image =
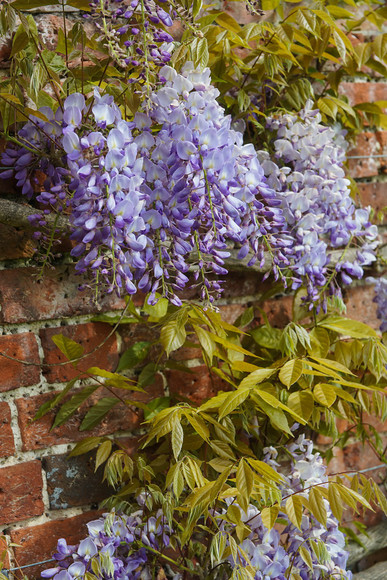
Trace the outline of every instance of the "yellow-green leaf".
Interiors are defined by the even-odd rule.
[[[320,383],[315,386],[313,393],[316,400],[322,405],[328,407],[332,406],[336,399],[336,394],[334,386],[330,384],[324,383]]]
[[[308,390],[304,390],[302,391],[298,391],[290,394],[286,405],[299,415],[306,421],[308,421],[312,414],[314,406],[314,399],[312,393]]]
[[[309,501],[309,507],[312,513],[319,522],[325,527],[327,522],[327,513],[324,502],[324,498],[319,488],[317,487],[312,487],[309,492],[308,503]]]
[[[281,369],[279,373],[279,378],[282,383],[288,388],[292,385],[298,380],[302,373],[303,367],[302,362],[298,359],[292,359],[286,363]]]
[[[95,466],[95,471],[97,471],[98,467],[107,460],[110,455],[112,448],[112,442],[109,440],[105,440],[99,447],[96,455]]]
[[[278,505],[275,506],[267,507],[262,510],[261,515],[262,521],[265,527],[269,530],[273,527],[275,523],[278,516],[279,510],[280,509]]]
[[[303,512],[303,505],[302,498],[298,495],[291,495],[286,501],[285,505],[285,509],[289,519],[297,528],[301,529],[302,518]]]

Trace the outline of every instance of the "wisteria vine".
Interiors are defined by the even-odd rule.
[[[189,282],[188,271],[193,269],[193,278],[203,300],[211,302],[222,292],[221,278],[227,274],[225,263],[232,243],[239,246],[239,260],[247,257],[248,265],[264,264],[266,251],[270,253],[275,280],[281,277],[285,284],[290,277],[293,289],[305,285],[311,307],[325,292],[335,294],[341,292],[336,281],[338,273],[344,285],[363,276],[363,267],[375,260],[377,228],[369,223],[369,210],[355,208],[344,171],[345,143],[343,136],[322,125],[320,115],[308,105],[299,115],[284,115],[269,121],[274,155],[262,151],[256,152],[251,144],[243,144],[243,134],[231,128],[231,120],[217,101],[219,93],[211,84],[209,69],[199,70],[187,62],[180,75],[168,65],[160,69],[161,87],[153,91],[144,105],[130,122],[124,119],[112,96],[95,90],[91,103],[78,93],[70,95],[56,112],[44,106],[18,133],[19,146],[9,146],[2,157],[2,164],[11,168],[3,172],[2,177],[14,175],[23,194],[31,198],[36,188],[37,170],[44,175],[43,189],[35,197],[49,211],[69,213],[72,230],[71,238],[76,244],[71,252],[78,272],[90,274],[99,288],[104,281],[106,291],[133,294],[139,290],[150,293],[149,303],[154,303],[157,291],[177,305],[182,304],[178,295]],[[335,267],[331,264],[330,251],[342,249],[342,255]],[[346,250],[356,243],[356,259],[349,259]],[[44,226],[44,218],[37,214],[37,225]]]
[[[59,539],[57,553],[53,555],[58,565],[43,572],[41,576],[55,580],[83,580],[88,570],[99,570],[99,577],[132,580],[152,578],[155,554],[162,553],[168,548],[173,529],[161,509],[150,515],[145,504],[145,498],[141,495],[137,500],[137,508],[129,515],[111,512],[98,519],[87,524],[89,535],[76,546],[68,546],[65,539]],[[279,513],[279,517],[289,522],[282,534],[276,527],[269,530],[263,524],[259,509],[251,504],[246,512],[241,511],[241,519],[252,532],[238,547],[245,565],[251,565],[255,572],[255,580],[286,580],[290,570],[304,580],[318,580],[329,577],[351,580],[352,573],[346,570],[348,555],[343,534],[338,528],[338,523],[330,511],[328,502],[324,500],[327,509],[328,519],[326,528],[311,515],[303,514],[301,530],[297,529],[289,520],[285,513]],[[313,443],[302,435],[287,447],[288,460],[285,465],[277,462],[279,452],[274,448],[266,448],[264,461],[284,476],[280,488],[284,502],[289,495],[299,493],[307,499],[313,486],[328,483],[326,468],[319,453],[313,453]],[[226,509],[213,513],[219,524],[219,529],[227,537],[235,531],[235,525],[225,521]],[[312,571],[298,551],[301,545],[307,550],[313,563]],[[241,564],[241,557],[236,563],[230,555],[228,561],[232,569]],[[173,575],[173,580],[181,580],[182,576],[177,567]],[[165,565],[165,561],[160,557],[159,566]]]

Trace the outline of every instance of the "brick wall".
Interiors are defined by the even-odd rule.
[[[100,473],[94,474],[91,456],[68,459],[66,454],[84,435],[78,431],[81,412],[63,426],[51,431],[52,414],[34,423],[32,419],[38,408],[73,377],[72,366],[57,366],[63,359],[51,340],[53,334],[61,333],[83,344],[86,352],[91,352],[111,331],[110,325],[91,321],[97,311],[89,293],[77,291],[79,280],[65,259],[39,281],[37,268],[31,261],[35,243],[27,233],[9,226],[2,226],[0,232],[0,352],[12,358],[0,357],[0,532],[18,546],[13,548],[12,562],[20,566],[45,559],[50,556],[59,537],[66,537],[69,543],[75,543],[85,532],[85,523],[98,515],[98,503],[108,492],[106,485],[100,484]],[[387,131],[366,132],[358,137],[350,153],[349,168],[358,183],[361,201],[379,210],[387,203]],[[220,306],[222,315],[230,322],[235,320],[246,304],[255,306],[258,320],[261,315],[258,309],[259,298],[268,287],[257,273],[234,273],[230,274]],[[199,400],[213,393],[214,386],[205,368],[189,349],[176,356],[183,361],[189,359],[192,375],[170,369],[168,379],[170,390]],[[120,353],[137,340],[144,340],[144,328],[132,325],[114,333],[103,347],[92,354],[86,361],[87,367],[95,364],[114,371]],[[90,433],[101,435],[118,431],[129,448],[136,446],[136,432],[142,419],[122,405],[118,405],[104,422]],[[348,315],[378,327],[372,288],[361,283],[346,292]],[[372,83],[355,79],[344,82],[342,88],[352,104],[373,100],[387,99],[386,83],[376,76]],[[337,450],[332,466],[333,472],[368,466],[374,461],[359,444],[350,440],[346,451]],[[291,302],[290,297],[277,297],[265,302],[263,307],[273,325],[282,327],[289,321]],[[49,41],[56,32],[56,14],[40,14],[37,18],[41,32],[46,34]],[[101,299],[98,312],[115,312],[122,308],[123,302],[113,297]],[[7,42],[0,49],[1,67],[7,67]],[[161,395],[162,384],[156,381],[149,396]],[[6,197],[13,193],[8,185],[1,184],[1,195]],[[376,523],[382,516],[378,513],[366,518],[367,523]],[[387,425],[378,425],[378,430],[387,439]],[[38,576],[39,567],[28,570],[28,576]],[[321,446],[328,443],[320,439]]]

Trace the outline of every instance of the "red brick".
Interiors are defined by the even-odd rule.
[[[284,296],[274,299],[266,300],[261,306],[262,310],[266,313],[269,323],[273,326],[281,328],[285,327],[292,319],[292,310],[293,298],[290,296]],[[261,325],[265,322],[264,318],[259,311],[256,315],[256,319]]]
[[[346,290],[345,297],[345,301],[347,308],[347,317],[363,322],[376,329],[378,329],[380,325],[380,321],[377,317],[376,312],[377,304],[373,302],[374,294],[374,287],[371,285],[364,285],[366,286],[351,287]]]
[[[357,136],[355,146],[348,152],[349,162],[349,169],[351,176],[355,178],[366,177],[376,175],[382,170],[384,170],[387,164],[387,157],[374,157],[378,155],[387,155],[387,131],[380,131],[378,132],[364,132]],[[351,156],[363,156],[360,158],[351,159]]]
[[[11,413],[8,404],[4,402],[0,402],[0,457],[10,456],[14,454],[15,448],[12,428],[11,425]]]
[[[3,223],[0,232],[0,260],[11,260],[15,259],[28,258],[32,257],[36,250],[36,242],[25,232],[4,224]]]
[[[35,363],[37,366],[25,364],[0,356],[0,392],[8,391],[23,386],[28,386],[40,382],[40,361],[36,337],[30,333],[22,333],[20,334],[4,335],[0,337],[0,352],[11,357],[31,363]]]
[[[43,514],[44,506],[42,498],[42,480],[41,465],[40,461],[31,461],[8,467],[4,467],[0,469],[0,504],[2,508],[0,512],[0,524],[4,524],[8,525],[18,521]]]
[[[211,374],[205,364],[191,369],[192,373],[187,373],[183,371],[174,370],[170,370],[166,372],[168,386],[171,394],[181,399],[187,399],[196,404],[200,404],[204,400],[215,395],[221,390],[228,390],[227,384],[222,381],[216,374]]]
[[[83,281],[83,277],[75,275],[71,267],[63,266],[57,268],[53,271],[47,269],[42,279],[38,281],[39,268],[24,268],[0,271],[0,299],[2,306],[0,314],[0,322],[14,323],[41,320],[93,313],[98,309],[93,301],[93,291],[87,291],[79,292],[78,287]],[[124,307],[124,301],[113,295],[102,295],[99,304],[102,309],[120,309]],[[137,300],[143,300],[140,295]]]
[[[130,408],[120,403],[111,410],[98,426],[90,431],[84,432],[79,431],[80,423],[90,405],[96,402],[99,397],[112,395],[104,390],[93,395],[65,424],[50,431],[55,413],[49,413],[37,421],[31,422],[34,416],[42,404],[51,399],[55,393],[23,398],[16,400],[19,416],[19,425],[21,431],[24,451],[43,448],[53,445],[80,441],[87,436],[94,436],[105,435],[122,430],[132,431],[140,426],[142,419],[142,413],[137,414]]]
[[[40,525],[13,530],[11,533],[11,541],[18,545],[15,549],[16,560],[20,566],[49,559],[56,550],[57,540],[64,537],[69,545],[76,544],[82,539],[87,536],[87,529],[86,524],[91,521],[100,517],[102,511],[89,511],[70,518],[50,521]],[[28,569],[28,577],[30,580],[39,578],[42,570],[53,567],[56,563],[49,563],[39,566],[32,567]]]
[[[356,83],[350,82],[342,82],[340,85],[340,93],[346,95],[348,98],[350,105],[354,106],[363,103],[373,103],[377,101],[387,100],[387,82],[360,82]]]
[[[110,325],[102,323],[89,323],[78,325],[54,328],[41,329],[39,333],[44,351],[44,363],[55,366],[42,368],[48,382],[63,382],[68,381],[78,376],[80,370],[85,370],[93,366],[97,366],[106,370],[114,371],[117,365],[118,359],[117,345],[115,336],[113,334],[105,343],[104,341],[113,328]],[[76,369],[70,364],[62,366],[56,366],[67,360],[52,340],[53,335],[62,334],[67,338],[71,339],[80,344],[84,347],[84,354],[91,352],[90,356],[81,360],[78,364]],[[98,345],[103,345],[94,352],[93,352]]]
[[[370,205],[377,212],[387,207],[387,183],[381,182],[374,183],[358,183],[359,195],[361,203],[364,207]],[[387,219],[386,215],[384,219]]]

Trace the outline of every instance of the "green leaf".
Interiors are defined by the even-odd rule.
[[[217,24],[218,24],[224,28],[237,34],[241,31],[241,27],[235,19],[229,14],[225,12],[223,12],[217,16],[215,20],[216,20]]]
[[[210,365],[212,365],[213,357],[216,347],[215,343],[209,332],[201,327],[193,324],[193,328],[197,336],[202,349],[205,356],[208,360]]]
[[[324,358],[320,358],[313,356],[309,357],[311,358],[320,364],[326,367],[330,370],[334,369],[345,374],[349,374],[354,376],[354,372],[353,374],[347,367],[340,363],[335,360],[328,359]]]
[[[247,512],[248,506],[250,502],[250,498],[253,488],[253,483],[254,479],[252,470],[245,460],[242,458],[239,463],[237,470],[236,477],[236,487],[239,492],[238,500],[243,510]]]
[[[290,521],[298,528],[301,529],[302,516],[303,512],[303,505],[302,498],[297,495],[291,495],[286,501],[285,506],[286,512]]]
[[[343,513],[343,504],[341,496],[337,487],[335,483],[331,482],[328,488],[328,499],[332,513],[337,519],[340,523]]]
[[[244,388],[252,388],[261,383],[278,371],[275,369],[262,368],[258,368],[258,369],[254,371],[244,378],[239,385],[239,389]]]
[[[326,329],[320,327],[316,327],[312,329],[309,335],[311,342],[311,349],[309,349],[309,354],[315,356],[326,357],[330,349],[330,345],[329,334]]]
[[[80,431],[89,430],[93,428],[98,425],[108,412],[116,405],[120,402],[116,397],[104,397],[97,402],[88,412],[84,418],[80,426]]]
[[[255,342],[259,345],[265,348],[279,350],[279,345],[282,333],[280,329],[274,328],[269,325],[264,325],[260,327],[251,331],[251,334]]]
[[[317,324],[322,327],[353,338],[358,338],[379,337],[376,331],[367,325],[361,322],[336,316],[336,317],[327,318]]]
[[[269,530],[271,530],[276,522],[277,516],[278,518],[279,509],[280,509],[278,505],[274,506],[268,507],[266,507],[262,510],[261,515],[262,521],[265,527]]]
[[[260,397],[255,397],[256,402],[265,414],[266,414],[273,426],[291,436],[292,436],[292,432],[290,430],[288,421],[287,421],[285,413],[281,410],[273,407]]]
[[[12,44],[11,57],[15,56],[18,53],[28,46],[29,42],[29,37],[25,30],[24,29],[23,25],[20,25],[15,34]]]
[[[244,402],[249,395],[250,391],[250,387],[244,387],[240,386],[238,389],[230,393],[222,404],[219,409],[219,419],[223,418],[231,413]]]
[[[325,507],[324,501],[324,497],[321,492],[319,488],[315,487],[312,487],[309,492],[309,495],[308,499],[309,507],[312,513],[319,522],[325,527],[327,523],[327,511]]]
[[[309,391],[306,390],[302,391],[298,391],[290,394],[287,403],[288,407],[289,407],[298,414],[306,421],[308,421],[312,414],[314,406],[314,399],[312,393]]]
[[[142,370],[138,378],[137,386],[141,388],[146,388],[154,383],[158,367],[156,363],[151,362],[146,365]]]
[[[288,388],[296,382],[297,382],[301,375],[303,370],[302,362],[298,359],[292,359],[286,363],[281,369],[279,373],[279,378],[282,383]]]
[[[202,0],[193,0],[192,9],[192,16],[194,20],[199,13],[202,7]]]
[[[181,347],[184,343],[186,339],[186,331],[184,326],[186,319],[184,321],[175,318],[163,326],[160,333],[160,341],[168,357],[172,351],[176,350]]]
[[[188,421],[191,425],[195,431],[197,433],[206,441],[208,441],[210,433],[208,428],[203,420],[198,413],[194,412],[189,412],[185,410],[183,412]]]
[[[61,402],[66,395],[71,390],[78,379],[78,377],[67,383],[66,387],[54,397],[42,405],[39,409],[35,415],[33,419],[34,421],[39,419],[50,411]]]
[[[87,399],[87,398],[93,394],[95,390],[99,388],[99,385],[92,385],[84,388],[79,392],[71,397],[71,399],[63,405],[58,412],[52,425],[51,429],[61,425],[67,421]]]
[[[191,52],[193,61],[195,66],[201,66],[199,67],[204,68],[208,65],[209,55],[207,38],[196,38],[191,44]]]
[[[150,349],[151,343],[147,341],[141,341],[134,344],[125,351],[121,356],[116,371],[120,372],[124,370],[133,368],[144,360],[148,354]]]
[[[101,437],[87,437],[75,445],[74,449],[69,453],[69,457],[81,455],[88,452],[92,450],[100,444]]]
[[[332,406],[336,399],[336,392],[334,386],[330,384],[324,383],[320,383],[315,386],[313,392],[314,396],[317,401],[322,405],[328,407]]]
[[[183,444],[184,438],[184,433],[179,419],[174,421],[172,429],[171,438],[172,449],[175,460],[177,461]]]
[[[144,419],[149,420],[156,416],[159,412],[170,407],[170,397],[157,397],[159,398],[152,399],[146,406],[144,410]]]
[[[247,356],[255,356],[251,352],[245,349],[238,344],[235,343],[230,340],[227,339],[219,336],[213,333],[209,333],[212,339],[216,342],[220,344],[229,350],[238,352]]]
[[[309,551],[305,546],[301,545],[299,548],[299,553],[302,559],[311,571],[315,570],[314,569],[313,561],[311,555]]]
[[[59,349],[66,357],[69,361],[73,361],[83,356],[84,350],[82,346],[76,342],[63,335],[59,334],[60,335],[53,335],[52,340]],[[73,366],[76,366],[76,362],[72,362]]]
[[[99,447],[96,455],[95,466],[95,471],[97,471],[98,467],[107,460],[110,455],[112,448],[112,442],[109,440],[105,440]]]

